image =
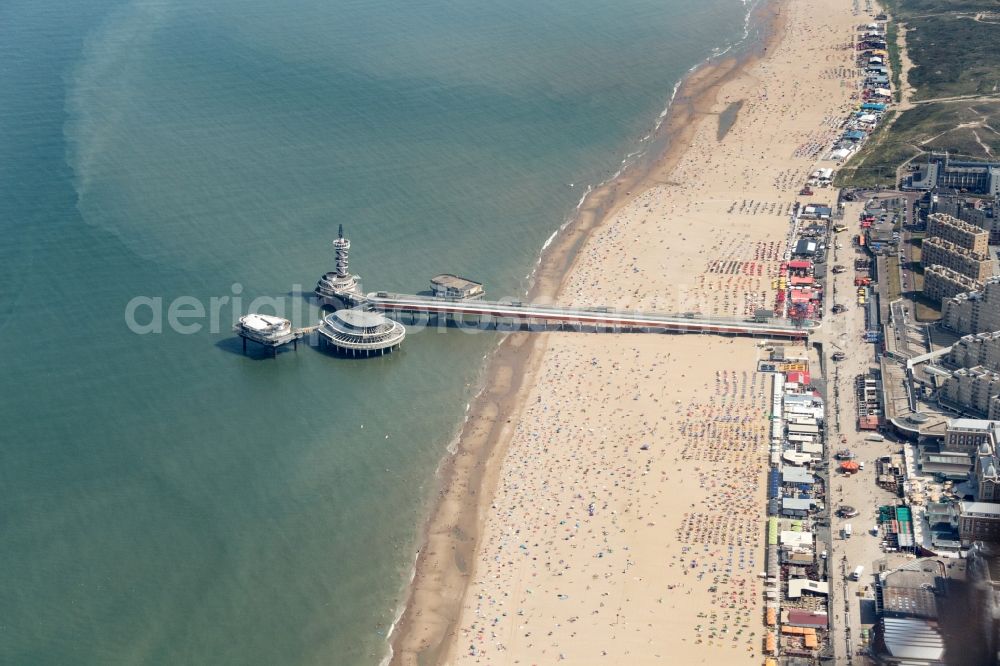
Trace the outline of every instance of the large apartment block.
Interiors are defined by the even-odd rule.
[[[961,294],[947,300],[943,304],[943,311],[942,322],[944,326],[961,334],[980,333],[1000,330],[1000,277],[995,277],[984,281],[982,289]]]
[[[984,205],[982,201],[970,201],[960,197],[940,196],[934,204],[934,211],[951,215],[989,232],[989,243],[993,245],[1000,245],[1000,198]]]
[[[986,416],[991,411],[991,402],[994,397],[1000,395],[1000,374],[980,366],[969,368],[963,368],[953,371],[950,377],[945,380],[941,392],[943,398],[965,410]]]
[[[962,293],[976,290],[982,288],[982,283],[946,267],[938,265],[933,265],[925,268],[924,277],[923,292],[924,296],[938,303]]]
[[[944,239],[960,247],[980,255],[988,255],[989,249],[989,232],[975,225],[947,214],[935,213],[928,216],[927,236]]]
[[[953,366],[962,367],[971,367],[982,366],[991,371],[1000,372],[1000,331],[966,335],[953,344],[950,351],[946,357],[946,361]]]
[[[992,276],[992,262],[987,254],[980,254],[959,246],[952,242],[941,238],[926,238],[922,244],[922,251],[921,262],[924,267],[939,265],[953,270],[974,280],[983,281]]]

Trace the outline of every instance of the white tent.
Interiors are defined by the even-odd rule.
[[[803,465],[812,461],[812,456],[806,453],[802,453],[789,450],[784,452],[781,456],[784,460],[794,465]]]
[[[805,547],[812,546],[813,540],[813,534],[810,532],[784,531],[780,532],[779,537],[781,545],[796,547]]]
[[[803,591],[809,591],[816,594],[825,595],[829,595],[829,586],[828,582],[797,578],[788,580],[788,598],[792,599],[801,597]]]

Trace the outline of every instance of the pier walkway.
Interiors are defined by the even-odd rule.
[[[457,327],[473,329],[522,330],[590,330],[614,332],[650,332],[695,333],[805,340],[818,323],[813,321],[799,323],[784,319],[765,320],[707,317],[697,314],[665,314],[622,311],[609,308],[573,308],[545,305],[477,300],[458,300],[384,292],[366,294],[360,305],[413,324],[452,323]]]

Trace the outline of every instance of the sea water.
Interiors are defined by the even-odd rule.
[[[320,317],[304,296],[334,263],[330,243],[341,223],[352,242],[351,266],[369,290],[421,291],[435,273],[450,272],[483,281],[491,297],[521,297],[543,242],[571,215],[584,190],[619,170],[623,157],[641,148],[676,83],[690,67],[742,37],[747,7],[738,0],[417,0],[8,0],[0,5],[0,386],[0,664],[376,664],[387,652],[386,636],[400,603],[435,486],[434,474],[463,416],[497,334],[428,331],[412,334],[397,355],[364,361],[339,360],[305,344],[271,359],[257,350],[245,357],[231,331],[233,318],[254,305],[280,310],[301,327]]]

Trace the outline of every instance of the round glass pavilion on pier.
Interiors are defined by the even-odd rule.
[[[399,348],[403,341],[406,331],[403,325],[386,317],[380,313],[353,309],[342,309],[326,316],[318,330],[320,338],[324,345],[339,355],[351,357],[365,357],[383,355]]]

